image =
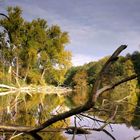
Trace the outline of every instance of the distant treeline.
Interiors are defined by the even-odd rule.
[[[132,74],[136,74],[140,75],[140,52],[136,51],[131,54],[127,54],[126,56],[120,56],[118,59],[104,75],[104,77],[102,81],[103,84],[107,84],[112,83],[118,80],[131,75]],[[74,87],[79,84],[80,86],[85,85],[92,86],[94,83],[97,75],[106,61],[107,61],[109,57],[105,57],[100,60],[96,62],[91,62],[82,66],[71,67],[67,72],[65,76],[66,80],[65,78],[64,84],[71,87]],[[137,86],[140,86],[140,77],[138,77],[137,82]]]
[[[120,85],[116,87],[112,90],[106,92],[102,95],[99,98],[98,102],[96,103],[96,107],[103,110],[109,110],[108,115],[110,115],[114,110],[114,105],[117,105],[119,110],[117,113],[116,118],[118,122],[122,122],[122,120],[128,123],[128,124],[133,121],[135,122],[134,116],[132,114],[135,112],[140,99],[140,77],[137,78],[137,79],[129,81]],[[66,78],[64,84],[71,87],[75,89],[75,90],[78,94],[75,93],[75,96],[80,95],[78,97],[78,98],[75,97],[77,102],[79,98],[82,103],[83,101],[84,103],[85,99],[81,91],[82,91],[87,88],[89,89],[93,86],[98,73],[99,73],[101,69],[109,57],[106,57],[96,62],[91,62],[82,66],[74,67],[68,70],[66,74]],[[136,74],[140,75],[140,52],[136,51],[131,54],[127,54],[126,56],[120,56],[116,62],[104,73],[104,76],[102,80],[101,87],[98,88],[101,88],[110,85],[125,78],[134,74]],[[101,117],[106,119],[108,119],[104,117],[108,114],[103,111],[99,113]],[[87,93],[91,95],[91,91]]]

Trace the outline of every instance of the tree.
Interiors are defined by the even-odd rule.
[[[80,68],[79,66],[77,67],[72,67],[69,69],[68,70],[65,75],[65,79],[64,84],[67,86],[74,87],[75,84],[74,83],[73,78],[77,72]]]
[[[127,124],[131,122],[133,118],[133,115],[131,115],[135,110],[137,102],[137,98],[138,99],[136,90],[137,88],[137,80],[134,79],[134,80],[129,81],[118,86],[114,89],[110,91],[105,92],[105,94],[101,95],[98,101],[98,105],[100,109],[101,108],[105,110],[111,110],[107,113],[103,112],[105,111],[101,112],[100,113],[101,118],[107,119],[107,116],[114,112],[113,106],[116,104],[118,105],[118,113],[116,113],[116,120],[121,123],[123,119],[123,121],[127,122]],[[134,74],[136,74],[134,68],[133,64],[131,60],[124,57],[120,57],[120,58],[117,62],[112,65],[106,74],[104,82],[103,81],[104,86],[110,84],[108,83],[113,83],[119,81],[117,80],[122,79]],[[122,112],[120,116],[119,114],[119,111]],[[127,114],[127,118],[126,116]]]
[[[135,111],[135,107],[133,107],[136,106],[137,102],[137,93],[136,95],[137,91],[136,93],[137,85],[137,80],[131,80],[133,81],[129,81],[125,84],[127,85],[127,89],[129,93],[128,103],[131,103],[129,104],[128,105],[129,107],[128,106],[129,110],[128,111],[134,112]],[[126,76],[131,76],[129,75],[135,74],[134,66],[131,60],[127,60],[125,63],[125,70],[124,68]],[[135,106],[129,105],[132,104]]]
[[[140,70],[139,72],[140,66],[140,62],[139,64],[140,58],[140,52],[136,51],[131,54],[127,54],[126,57],[129,59],[131,59],[134,66],[135,71],[139,76],[140,74]],[[138,77],[138,85],[140,85],[140,77]]]
[[[82,70],[81,70],[77,72],[73,78],[73,80],[75,84],[74,88],[76,89],[83,88],[81,89],[86,89],[87,87],[87,83],[88,85],[87,80],[87,75],[86,71]]]
[[[7,18],[1,19],[0,20],[0,25],[2,26],[8,31],[10,40],[10,48],[3,52],[5,52],[10,53],[7,55],[8,61],[10,69],[12,66],[12,71],[14,75],[16,82],[19,83],[19,78],[22,80],[26,81],[28,78],[28,83],[30,80],[30,82],[34,81],[32,76],[35,71],[36,76],[37,75],[38,75],[36,81],[39,77],[39,83],[42,83],[45,79],[47,83],[52,83],[61,84],[64,80],[64,76],[67,70],[71,65],[71,52],[66,50],[65,51],[65,47],[69,41],[68,33],[66,32],[62,32],[59,26],[53,24],[50,28],[47,23],[48,22],[43,19],[37,19],[30,22],[26,21],[22,18],[22,10],[18,7],[8,7],[8,14]],[[54,79],[52,81],[48,80],[50,79]],[[62,71],[61,73],[59,72]]]

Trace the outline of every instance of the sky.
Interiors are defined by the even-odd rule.
[[[74,66],[82,65],[91,61],[96,61],[105,56],[111,55],[114,50],[121,45],[124,44],[128,45],[127,49],[121,54],[124,55],[128,53],[132,53],[133,51],[140,50],[140,0],[0,0],[0,12],[6,13],[6,6],[20,6],[23,11],[23,16],[26,20],[30,21],[37,18],[42,18],[46,19],[49,25],[59,25],[63,31],[68,31],[70,38],[70,43],[65,47],[72,52],[72,61]]]

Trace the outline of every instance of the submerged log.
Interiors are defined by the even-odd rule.
[[[69,126],[71,127],[63,128],[47,128],[43,130],[39,131],[42,132],[58,132],[67,131],[64,133],[73,134],[74,134],[75,128],[76,130],[76,134],[90,134],[92,133],[85,128],[77,127],[76,128],[73,126]],[[22,132],[26,132],[28,130],[33,129],[33,127],[27,126],[18,126],[14,125],[16,126],[1,125],[0,126],[0,132],[3,132],[3,130],[6,132],[16,132],[14,131]]]
[[[91,134],[91,132],[83,128],[79,127],[71,127],[73,126],[66,128],[66,132],[64,133],[73,134],[74,134],[76,128],[76,134]]]

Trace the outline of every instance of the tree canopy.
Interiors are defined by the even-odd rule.
[[[58,25],[53,25],[49,26],[46,20],[38,18],[33,20],[30,22],[25,20],[22,16],[22,12],[21,8],[17,7],[8,7],[7,11],[8,13],[7,18],[0,18],[0,26],[4,27],[4,31],[0,33],[1,36],[0,41],[0,58],[1,65],[0,70],[1,74],[4,68],[5,73],[8,73],[12,77],[8,79],[6,78],[5,82],[7,82],[11,79],[12,83],[19,81],[19,79],[23,80],[30,84],[31,83],[40,84],[44,82],[56,84],[60,84],[64,81],[64,76],[67,70],[71,65],[71,52],[64,49],[69,42],[69,37],[67,32],[63,32]],[[8,37],[8,33],[10,33],[9,35]]]

